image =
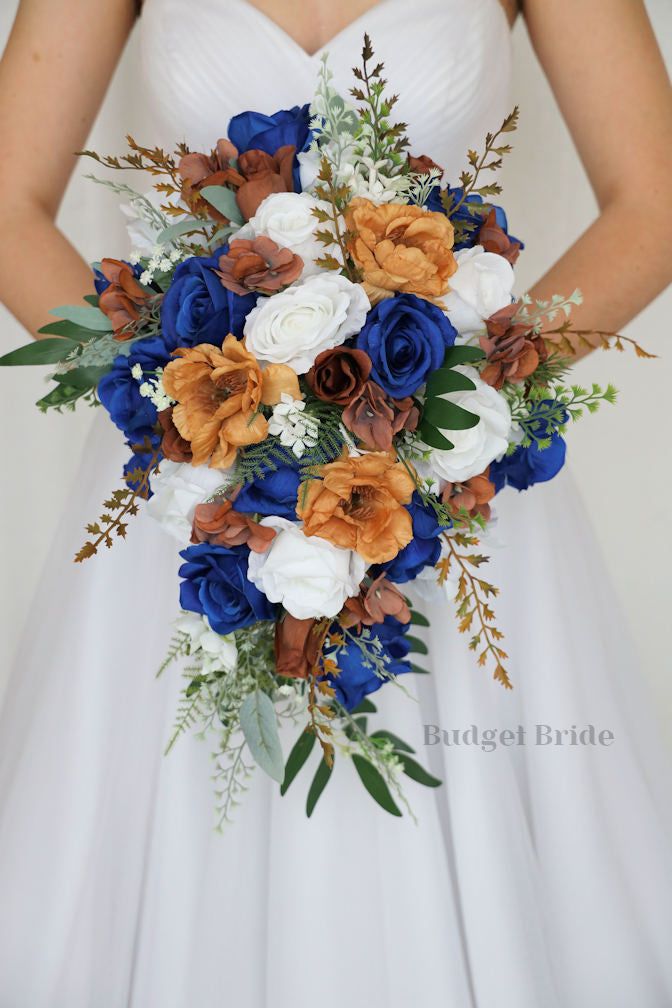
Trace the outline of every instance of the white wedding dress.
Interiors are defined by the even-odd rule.
[[[568,475],[521,495],[506,490],[498,499],[499,522],[491,575],[503,592],[497,604],[516,688],[507,693],[473,662],[447,603],[429,607],[432,676],[407,676],[411,699],[389,685],[378,694],[376,724],[399,732],[446,783],[436,790],[408,783],[407,793],[418,820],[390,818],[367,797],[348,762],[341,760],[311,820],[303,814],[310,773],[301,774],[283,800],[263,773],[256,774],[235,822],[222,836],[215,832],[208,743],[186,737],[164,758],[181,682],[178,668],[154,680],[177,609],[177,558],[173,543],[142,514],[112,551],[76,567],[71,562],[84,522],[94,519],[107,491],[117,486],[125,452],[111,423],[99,416],[37,596],[5,704],[0,737],[0,1008],[344,1008],[410,1008],[415,1005],[480,1008],[667,1008],[672,1004],[672,887],[660,766],[616,605]],[[347,90],[366,29],[383,60],[416,154],[430,154],[455,180],[468,146],[477,146],[509,109],[510,32],[498,0],[384,0],[326,46],[339,88]],[[211,148],[233,114],[248,108],[269,112],[311,99],[318,61],[244,0],[147,0],[141,24],[145,89],[137,98],[151,105],[157,144],[184,139],[198,151]],[[529,744],[487,752],[475,747],[423,746],[424,722],[450,729],[527,728]],[[592,724],[615,734],[611,747],[534,746],[536,723],[562,728]]]

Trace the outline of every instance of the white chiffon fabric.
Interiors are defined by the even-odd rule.
[[[499,524],[490,577],[503,590],[497,608],[517,688],[506,693],[474,664],[447,603],[428,606],[431,676],[407,676],[408,697],[390,685],[377,694],[376,724],[397,730],[446,783],[434,791],[408,783],[407,792],[417,819],[393,819],[373,804],[343,760],[310,821],[303,815],[309,774],[299,777],[283,800],[270,780],[257,773],[232,828],[215,833],[208,743],[186,737],[164,758],[181,683],[178,669],[154,679],[177,608],[177,559],[172,542],[143,514],[129,528],[128,540],[79,568],[70,563],[84,522],[94,519],[126,456],[118,435],[103,415],[96,422],[34,606],[3,711],[0,736],[0,1008],[214,1008],[227,1003],[245,1008],[406,1008],[417,1003],[482,1008],[664,1008],[672,1004],[672,888],[662,762],[606,574],[568,476],[520,495],[506,490],[498,499]],[[509,42],[507,22],[497,0],[419,0],[410,13],[405,0],[385,0],[328,45],[337,84],[346,90],[364,29],[369,31],[390,78],[416,154],[428,153],[455,178],[470,147],[508,111]],[[145,100],[155,112],[157,144],[184,139],[195,149],[210,149],[232,115],[248,107],[269,113],[311,97],[320,53],[312,58],[267,18],[240,0],[147,0],[142,23]],[[529,744],[486,752],[474,746],[423,746],[423,723],[448,729],[527,728]],[[611,747],[533,746],[537,723],[563,728],[592,724],[615,734]]]

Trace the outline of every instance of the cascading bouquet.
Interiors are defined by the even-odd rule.
[[[107,258],[94,266],[96,291],[83,305],[56,308],[42,340],[4,356],[1,364],[56,364],[52,389],[37,405],[43,410],[102,403],[130,447],[123,488],[111,494],[75,560],[82,561],[122,537],[140,502],[182,543],[180,614],[166,663],[187,658],[186,685],[172,741],[191,727],[218,732],[216,760],[219,822],[228,819],[255,762],[286,791],[318,741],[323,755],[308,791],[308,816],[329,779],[336,751],[350,757],[365,788],[390,814],[401,815],[401,773],[428,787],[440,784],[413,759],[413,750],[391,731],[367,729],[371,693],[418,668],[408,656],[428,649],[409,629],[429,623],[410,603],[406,591],[434,583],[455,597],[460,630],[468,634],[479,665],[492,664],[495,680],[511,687],[491,602],[498,590],[482,578],[479,541],[487,530],[492,499],[507,484],[520,490],[555,476],[565,461],[564,425],[616,396],[613,388],[567,386],[564,375],[580,345],[623,347],[624,336],[573,329],[568,316],[580,293],[542,303],[513,299],[514,268],[522,243],[507,233],[506,214],[490,201],[502,188],[482,181],[511,148],[501,138],[516,128],[517,108],[469,159],[456,187],[442,185],[442,169],[428,157],[409,155],[404,125],[390,122],[393,105],[367,36],[350,104],[336,92],[324,59],[313,104],[268,116],[248,111],[235,117],[211,154],[142,148],[129,136],[129,153],[119,158],[83,152],[110,169],[140,169],[159,179],[149,197],[110,180],[103,183],[127,198],[135,249],[127,262]],[[301,732],[285,763],[277,729],[284,718],[297,723]]]

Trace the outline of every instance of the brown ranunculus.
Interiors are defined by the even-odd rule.
[[[299,489],[297,515],[304,522],[303,531],[308,536],[316,535],[338,546],[354,550],[370,563],[382,563],[390,560],[411,541],[413,534],[410,514],[404,505],[410,502],[416,484],[404,465],[391,453],[370,452],[361,456],[351,457],[345,454],[339,459],[320,467],[319,478],[312,478]]]
[[[442,492],[442,500],[447,509],[456,516],[460,510],[466,511],[471,517],[481,516],[487,521],[490,517],[490,502],[495,494],[495,487],[489,478],[489,467],[481,474],[470,478],[462,483],[447,483]]]
[[[546,359],[547,351],[543,338],[530,333],[529,327],[512,321],[520,306],[514,303],[493,314],[486,322],[487,335],[480,336],[480,344],[487,356],[487,364],[481,372],[481,378],[488,384],[499,390],[506,381],[517,382],[523,381],[533,373],[540,362]]]
[[[219,270],[214,270],[225,288],[239,295],[244,295],[256,291],[266,294],[272,294],[289,285],[300,276],[303,268],[303,260],[288,249],[278,245],[268,237],[263,236],[251,240],[245,239],[235,239],[230,242],[227,253],[219,258]]]
[[[329,620],[298,619],[286,612],[284,616],[276,625],[275,639],[276,673],[281,676],[296,678],[307,678],[317,666],[329,627]]]
[[[516,263],[520,253],[520,243],[511,239],[497,223],[496,218],[496,212],[493,208],[481,226],[478,235],[478,243],[488,252],[499,254],[512,265]]]
[[[358,596],[346,600],[344,611],[339,618],[340,623],[345,626],[351,626],[361,623],[367,626],[383,622],[386,616],[392,616],[404,624],[410,622],[411,614],[405,599],[400,590],[382,573],[366,589],[362,590]]]
[[[362,393],[371,370],[371,360],[364,351],[345,347],[324,350],[316,358],[313,366],[306,375],[307,382],[317,397],[325,401],[345,407]]]
[[[365,384],[359,396],[350,403],[343,412],[343,423],[367,448],[385,452],[392,450],[393,436],[403,429],[412,431],[416,429],[419,419],[419,411],[410,397],[400,400],[389,399],[385,392],[377,383],[369,380]]]
[[[173,409],[172,406],[158,413],[158,419],[163,432],[161,447],[162,454],[171,461],[179,463],[191,463],[193,456],[190,443],[182,437],[172,419]]]
[[[103,259],[100,266],[101,271],[110,284],[99,297],[99,309],[110,319],[116,340],[123,341],[132,338],[135,334],[131,326],[139,320],[149,301],[155,296],[154,292],[143,287],[136,278],[131,268],[127,263],[113,259]]]
[[[251,551],[260,553],[266,551],[276,535],[276,531],[253,520],[251,516],[235,511],[232,500],[225,499],[214,502],[198,504],[195,510],[191,539],[192,543],[207,542],[211,544],[229,547],[247,545]]]
[[[444,213],[427,211],[415,205],[390,203],[378,206],[366,199],[358,197],[351,201],[345,212],[346,225],[353,236],[350,246],[352,257],[362,271],[364,288],[373,304],[398,292],[412,293],[430,300],[439,298],[448,291],[448,279],[458,269],[453,253],[453,227]]]

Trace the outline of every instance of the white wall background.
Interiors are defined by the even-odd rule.
[[[639,361],[631,354],[597,353],[578,367],[579,380],[614,381],[621,393],[620,405],[583,421],[570,438],[571,465],[629,619],[639,658],[640,672],[650,685],[661,716],[672,736],[672,650],[668,642],[672,548],[669,502],[672,497],[669,404],[672,382],[672,346],[670,342],[672,292],[665,293],[626,330],[662,358],[654,362]],[[87,410],[61,417],[41,415],[32,405],[43,392],[44,377],[33,368],[0,372],[0,421],[3,431],[3,475],[0,502],[0,690],[5,684],[12,656],[71,484],[91,417]],[[581,232],[595,215],[595,204],[566,130],[528,42],[523,25],[514,31],[515,67],[513,98],[522,106],[521,127],[503,177],[506,205],[513,231],[526,239],[526,250],[518,264],[520,291],[528,287]],[[114,196],[77,176],[71,183],[59,221],[88,261],[106,255],[121,255],[126,251],[125,236]],[[88,145],[104,152],[122,151],[124,133],[135,130],[150,143],[152,130],[138,122],[138,103],[134,85],[138,49],[132,39]],[[647,6],[668,63],[672,67],[672,5],[669,0],[649,0]],[[0,353],[25,342],[25,334],[0,306]],[[0,49],[5,44],[18,0],[2,0],[0,15]],[[651,211],[642,193],[643,217]]]

